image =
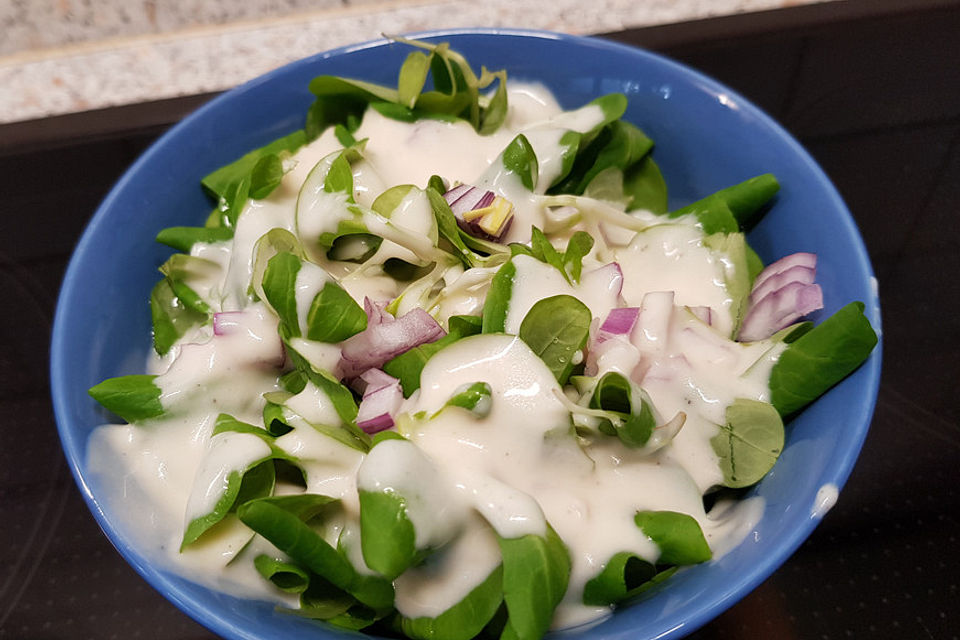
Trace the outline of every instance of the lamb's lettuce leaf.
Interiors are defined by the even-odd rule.
[[[238,510],[238,516],[246,525],[266,539],[301,566],[321,576],[338,588],[350,594],[360,602],[375,610],[389,610],[393,602],[393,589],[391,583],[383,577],[359,572],[342,553],[328,543],[320,533],[303,520],[301,511],[289,509],[289,504],[280,497],[267,497],[245,502]]]
[[[88,390],[88,394],[108,410],[130,423],[135,423],[162,415],[165,412],[160,400],[161,390],[154,382],[156,375],[135,374],[106,379]]]
[[[542,536],[530,534],[517,538],[498,538],[503,564],[503,596],[509,616],[501,639],[538,640],[549,630],[554,611],[567,589],[571,566],[568,550],[556,532],[548,525],[546,535]]]
[[[746,487],[756,483],[766,475],[779,457],[784,445],[784,427],[779,412],[770,404],[752,399],[738,398],[725,411],[725,424],[720,425],[719,433],[711,439],[711,445],[718,458],[724,478],[723,485],[736,488]]]
[[[588,307],[577,298],[567,295],[557,295],[540,300],[532,306],[522,321],[518,333],[519,337],[542,359],[561,385],[565,384],[573,369],[575,354],[585,347],[588,338],[592,315]]]
[[[856,369],[869,355],[878,342],[877,336],[864,314],[864,303],[852,302],[840,309],[829,318],[789,344],[772,369],[769,380],[772,404],[782,416],[792,415],[817,398]]]

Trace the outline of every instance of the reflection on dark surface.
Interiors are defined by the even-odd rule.
[[[954,7],[788,28],[789,20],[759,29],[751,19],[727,20],[723,35],[697,24],[665,40],[662,31],[642,30],[610,36],[636,44],[655,43],[658,49],[719,79],[758,103],[800,139],[837,185],[861,228],[879,280],[884,324],[884,374],[874,422],[860,459],[837,505],[796,555],[752,594],[695,634],[693,638],[957,638],[958,502],[960,341],[960,65],[960,8]],[[0,463],[0,638],[209,638],[213,636],[165,601],[128,567],[97,528],[60,454],[49,399],[47,345],[59,280],[83,226],[112,183],[164,127],[156,126],[105,136],[78,136],[64,144],[0,152],[3,201],[0,222],[0,296],[7,308],[0,316],[0,398],[4,417]]]

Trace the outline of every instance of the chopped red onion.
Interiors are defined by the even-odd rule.
[[[395,318],[384,310],[389,303],[385,301],[376,302],[372,301],[369,297],[365,297],[364,302],[364,308],[368,318],[368,325],[379,324],[385,322],[392,322]]]
[[[465,232],[475,237],[493,241],[498,241],[509,230],[513,219],[512,215],[504,222],[496,234],[492,234],[481,227],[480,219],[466,220],[464,216],[468,212],[485,208],[493,204],[497,195],[491,191],[465,184],[460,184],[446,192],[443,196],[449,205],[460,228]]]
[[[368,315],[368,326],[364,331],[349,338],[342,343],[339,373],[341,378],[352,379],[370,369],[381,367],[384,363],[396,356],[424,343],[432,342],[446,335],[438,323],[427,312],[420,308],[415,308],[402,316],[395,318],[367,298],[364,305]]]
[[[490,191],[468,185],[461,185],[448,192],[444,196],[447,200],[454,214],[459,217],[464,213],[487,206],[492,202],[495,197],[494,193]],[[467,187],[467,189],[456,194],[455,198],[452,194],[463,187]],[[481,204],[486,200],[486,204]]]
[[[739,334],[739,341],[750,342],[767,338],[808,314],[823,307],[822,291],[819,285],[800,282],[792,282],[768,294],[751,306],[745,316]]]
[[[357,420],[357,426],[370,435],[391,428],[394,424],[394,417],[398,412],[403,400],[403,395],[399,380],[378,369],[371,369],[363,373],[361,377],[367,385],[358,409]]]
[[[708,326],[712,326],[712,309],[708,306],[698,305],[700,306],[688,306],[687,308],[695,317]]]
[[[599,343],[612,336],[621,335],[625,335],[629,337],[637,321],[640,311],[639,307],[623,307],[612,309],[600,327],[597,337]]]
[[[218,312],[214,314],[213,323],[214,335],[219,336],[229,335],[243,329],[245,320],[247,315],[246,311],[230,311],[228,312]]]
[[[612,262],[591,271],[582,274],[580,281],[580,286],[586,290],[593,291],[602,289],[612,292],[618,297],[622,291],[623,277],[623,273],[619,263]]]
[[[816,254],[804,252],[798,252],[786,256],[772,263],[763,269],[758,275],[753,284],[753,290],[755,291],[764,284],[767,279],[775,275],[797,266],[801,266],[815,270],[817,259]]]
[[[464,194],[473,189],[472,185],[464,184],[460,184],[453,187],[442,195],[450,206],[459,199]]]
[[[366,371],[357,378],[363,382],[364,388],[360,391],[364,396],[374,392],[392,385],[398,384],[398,379],[377,368],[373,368]]]
[[[640,314],[637,327],[639,331],[633,332],[636,336],[634,342],[639,348],[644,349],[658,351],[665,349],[669,334],[669,328],[674,308],[675,291],[655,291],[646,293],[641,301]]]
[[[765,278],[759,285],[755,285],[750,295],[750,302],[754,303],[760,300],[770,293],[792,282],[800,282],[804,284],[813,284],[815,279],[815,269],[804,265],[795,265],[777,273],[774,273]]]
[[[588,376],[594,376],[599,374],[601,368],[605,371],[618,371],[627,377],[631,376],[640,363],[641,355],[637,348],[629,342],[629,336],[612,335],[602,341],[598,337],[590,342],[587,354],[584,373]]]

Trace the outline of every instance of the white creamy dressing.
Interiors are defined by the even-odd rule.
[[[811,518],[822,519],[826,514],[836,503],[840,493],[836,484],[828,483],[819,488],[815,497],[814,504],[811,510]]]
[[[725,265],[717,255],[703,244],[703,237],[697,228],[687,224],[673,223],[653,226],[637,234],[628,247],[617,251],[617,258],[626,276],[622,295],[628,306],[639,306],[645,293],[657,291],[674,291],[677,305],[710,307],[715,318],[713,323],[723,334],[729,334],[733,328],[730,310],[732,301],[727,292],[724,276]]]
[[[342,425],[329,397],[312,384],[284,402],[292,429],[273,444],[299,461],[308,490],[343,501],[343,519],[327,527],[328,542],[342,542],[357,570],[368,571],[359,552],[358,490],[391,490],[413,498],[407,507],[420,545],[439,550],[395,580],[397,609],[406,617],[436,616],[463,598],[500,563],[496,536],[544,535],[549,523],[568,546],[572,563],[570,586],[554,622],[560,628],[605,616],[609,609],[581,605],[582,589],[612,555],[626,550],[655,562],[660,550],[633,522],[637,510],[676,510],[694,516],[718,556],[746,537],[762,513],[763,500],[753,499],[704,513],[702,494],[723,479],[710,443],[727,405],[737,398],[767,399],[766,380],[779,352],[766,341],[742,346],[724,337],[733,329],[722,256],[703,245],[700,230],[679,221],[647,228],[613,253],[624,275],[610,276],[595,252],[585,259],[582,283],[572,285],[554,268],[522,254],[513,259],[517,270],[505,330],[513,334],[535,301],[557,294],[574,295],[588,305],[598,325],[615,306],[637,306],[643,309],[633,335],[610,341],[587,359],[594,375],[616,370],[644,387],[664,423],[682,413],[655,453],[627,449],[615,438],[597,438],[584,449],[571,434],[570,402],[545,364],[518,337],[491,334],[462,339],[433,356],[421,372],[421,387],[401,409],[414,418],[401,423],[405,440],[384,440],[365,456],[310,425]],[[244,310],[243,329],[174,347],[172,356],[150,362],[167,415],[146,424],[101,426],[90,438],[88,461],[104,486],[114,487],[108,509],[128,514],[130,535],[149,542],[169,565],[199,581],[242,593],[282,600],[238,555],[282,554],[258,537],[241,553],[251,534],[234,516],[228,517],[180,555],[181,524],[212,510],[229,475],[268,455],[265,441],[246,433],[211,434],[220,412],[262,427],[263,393],[277,391],[283,353],[273,312],[249,298],[256,240],[275,227],[299,234],[309,257],[324,267],[305,261],[296,281],[297,310],[302,328],[313,298],[326,282],[336,280],[356,299],[390,300],[403,288],[370,265],[354,269],[326,262],[311,242],[350,216],[344,197],[312,187],[298,199],[300,186],[319,162],[329,163],[340,147],[330,130],[294,155],[295,166],[267,199],[250,201],[238,221],[233,243],[195,244],[193,254],[223,266],[205,290],[219,310]],[[587,131],[603,120],[598,106],[562,115],[549,93],[533,85],[513,86],[506,125],[493,135],[479,137],[468,124],[423,120],[407,125],[369,110],[354,137],[367,140],[363,161],[353,164],[357,202],[367,208],[384,189],[401,184],[425,185],[431,175],[488,187],[514,203],[515,221],[504,241],[529,241],[530,225],[543,226],[544,208],[496,159],[518,132],[525,131],[540,158],[537,192],[542,193],[558,173],[563,131]],[[479,314],[495,268],[463,270],[457,266],[439,281],[440,301],[431,312],[443,322],[452,314]],[[411,198],[396,209],[390,223],[430,244],[432,216],[425,198]],[[491,386],[490,413],[484,418],[445,403],[462,386],[481,381]],[[340,357],[340,347],[295,338],[292,345],[316,367],[333,371]],[[715,319],[712,328],[695,318],[684,306],[710,306]],[[387,219],[363,213],[369,228],[386,233]],[[407,250],[385,239],[382,251],[402,257]]]
[[[530,256],[519,255],[512,259],[517,271],[514,277],[510,304],[505,323],[505,332],[516,335],[523,319],[538,300],[556,295],[570,295],[578,298],[588,307],[595,318],[604,318],[612,308],[618,306],[618,296],[619,282],[611,283],[612,278],[605,282],[600,283],[584,282],[580,285],[571,285],[557,269]]]

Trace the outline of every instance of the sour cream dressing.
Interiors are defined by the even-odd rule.
[[[650,226],[613,251],[623,275],[571,284],[553,267],[519,254],[505,330],[513,334],[535,301],[556,294],[576,295],[601,321],[614,306],[639,306],[644,310],[634,335],[609,346],[588,365],[596,376],[614,370],[643,385],[664,422],[682,413],[680,433],[657,452],[627,450],[614,438],[599,439],[582,448],[571,434],[569,403],[548,367],[518,337],[496,334],[463,339],[433,356],[422,370],[420,390],[406,401],[401,411],[415,417],[401,428],[408,441],[383,441],[366,455],[324,435],[311,425],[341,425],[329,397],[312,384],[285,402],[295,429],[275,440],[275,446],[301,461],[307,490],[343,500],[343,519],[327,531],[333,542],[339,534],[359,570],[369,571],[358,556],[358,490],[394,489],[417,497],[408,508],[420,543],[440,550],[395,580],[396,608],[407,617],[436,616],[461,600],[500,563],[496,536],[544,535],[549,523],[569,547],[572,564],[570,585],[554,622],[560,628],[606,616],[610,609],[580,603],[583,587],[615,552],[627,551],[655,562],[660,550],[632,521],[637,510],[674,510],[694,516],[717,556],[738,543],[762,515],[762,500],[754,499],[705,513],[701,495],[723,479],[709,441],[734,398],[767,399],[766,379],[778,352],[771,344],[740,345],[725,339],[733,327],[722,259],[704,245],[698,228],[679,222]],[[182,554],[178,552],[184,524],[210,510],[222,493],[226,477],[268,454],[265,441],[251,434],[212,434],[220,412],[262,427],[263,393],[277,391],[283,353],[273,312],[248,297],[258,238],[277,228],[314,239],[347,215],[343,197],[318,191],[300,195],[300,186],[311,172],[340,148],[331,130],[293,155],[293,167],[270,197],[250,202],[238,220],[233,243],[196,244],[191,253],[220,266],[204,290],[220,311],[245,310],[252,319],[242,331],[212,337],[200,329],[175,347],[173,356],[151,360],[166,415],[143,425],[107,425],[95,430],[88,444],[88,461],[100,485],[109,488],[107,509],[163,563],[201,582],[242,594],[282,601],[290,599],[269,588],[238,555],[281,553],[230,516]],[[407,125],[369,110],[354,137],[367,140],[363,160],[353,165],[357,202],[368,207],[380,192],[396,184],[425,184],[431,175],[487,186],[515,204],[515,220],[505,241],[529,241],[530,225],[543,226],[545,213],[537,198],[559,173],[564,131],[588,131],[604,119],[598,106],[563,114],[548,91],[534,85],[514,85],[505,126],[491,136],[478,136],[468,124],[423,120]],[[354,298],[391,299],[402,287],[381,273],[303,263],[295,288],[300,327],[305,327],[311,300],[326,283],[337,279]],[[452,313],[478,313],[495,269],[449,270],[435,313],[443,322]],[[525,131],[540,160],[537,189],[532,193],[496,162],[516,133]],[[489,416],[481,418],[445,403],[459,387],[483,380],[492,390]],[[334,370],[340,347],[296,338],[294,346],[317,367]],[[390,223],[422,237],[432,231],[423,225],[425,201],[409,200]],[[709,307],[718,320],[708,327],[684,307]],[[604,267],[595,251],[584,259],[584,274]],[[298,218],[298,200],[301,206],[326,214]],[[374,231],[386,221],[363,218]]]

